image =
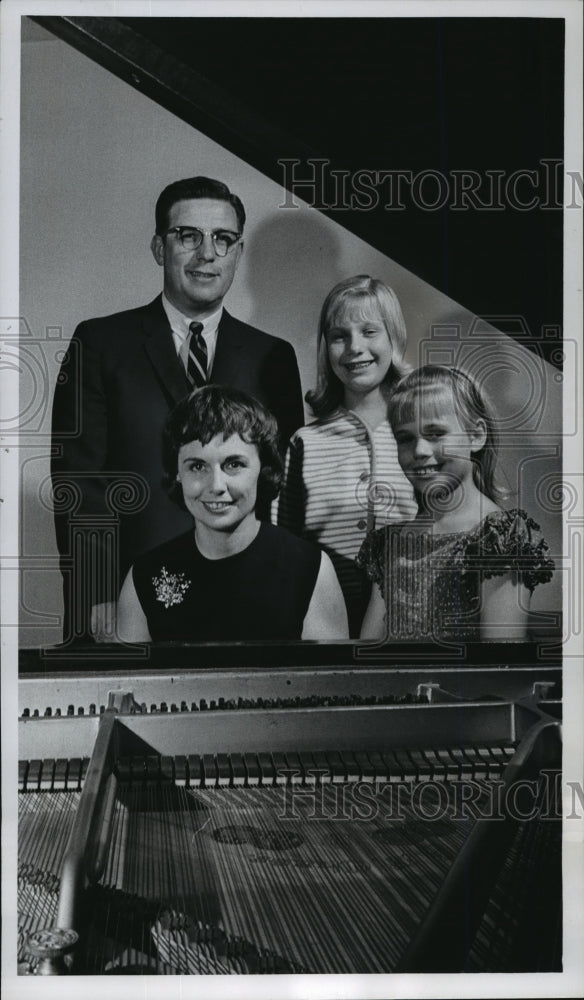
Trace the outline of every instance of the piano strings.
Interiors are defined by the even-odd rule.
[[[55,791],[49,794],[44,791],[37,791],[19,796],[18,820],[19,824],[19,848],[18,881],[19,913],[18,942],[19,961],[23,961],[26,938],[29,932],[53,925],[56,919],[61,867],[73,819],[81,796],[81,791]]]
[[[422,782],[440,781],[441,795],[425,795],[429,809],[446,797],[454,810],[451,778],[472,777],[488,800],[488,780],[500,776],[515,747],[508,745],[360,753],[210,755],[121,759],[116,767],[119,781],[105,869],[101,882],[90,890],[88,905],[92,912],[83,965],[87,973],[137,971],[175,974],[262,971],[333,973],[389,972],[395,967],[471,830],[473,819],[424,818],[411,806],[411,790]],[[51,872],[51,892],[38,892],[38,903],[22,896],[23,931],[52,923],[59,869],[73,812],[80,792],[31,792],[21,795],[20,870]],[[356,779],[370,783],[378,796],[374,817],[366,818],[372,800],[356,797]],[[28,767],[34,780],[49,785],[50,761],[40,770]],[[326,775],[314,773],[325,763],[331,763]],[[288,767],[285,775],[275,767],[274,759]],[[294,777],[303,784],[285,784]],[[394,817],[397,801],[401,818]]]

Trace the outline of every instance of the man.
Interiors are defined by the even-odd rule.
[[[137,555],[188,529],[191,520],[170,501],[162,485],[161,432],[170,409],[191,390],[207,382],[224,383],[256,396],[277,418],[283,448],[291,434],[304,422],[297,358],[290,343],[264,333],[232,317],[222,306],[242,256],[245,213],[242,203],[223,183],[201,176],[171,183],[161,194],[156,204],[156,231],[150,246],[156,262],[163,270],[163,292],[150,305],[79,324],[57,379],[53,409],[53,481],[56,531],[64,583],[65,618],[64,640],[90,634],[97,639],[114,638],[115,604],[123,576]]]

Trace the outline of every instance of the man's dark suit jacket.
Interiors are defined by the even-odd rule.
[[[161,432],[170,409],[190,391],[185,372],[176,352],[171,331],[160,296],[146,306],[79,324],[58,375],[53,406],[53,451],[52,468],[57,538],[65,586],[66,619],[74,602],[78,621],[75,631],[83,635],[82,621],[90,605],[116,599],[125,574],[137,555],[182,532],[192,524],[190,516],[170,501],[162,483]],[[211,378],[213,382],[227,384],[254,395],[276,415],[283,444],[303,422],[301,387],[295,352],[287,341],[265,334],[222,311]],[[69,587],[75,585],[75,598]]]

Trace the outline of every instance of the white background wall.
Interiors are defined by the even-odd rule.
[[[356,273],[368,273],[391,284],[401,301],[409,336],[408,358],[415,365],[426,360],[458,364],[481,373],[483,384],[493,398],[506,435],[501,458],[502,477],[517,494],[516,500],[541,524],[555,555],[561,551],[561,512],[554,492],[561,475],[561,376],[549,366],[470,313],[335,223],[306,206],[296,210],[281,208],[285,195],[279,186],[64,43],[28,21],[23,35],[21,115],[21,335],[23,343],[20,414],[24,415],[21,457],[21,539],[6,540],[12,555],[22,554],[22,646],[37,646],[60,641],[61,588],[48,488],[51,400],[61,352],[79,321],[148,302],[161,290],[161,272],[150,255],[149,244],[154,228],[154,204],[161,189],[175,179],[202,173],[222,180],[241,196],[248,214],[245,255],[226,303],[231,312],[251,324],[292,341],[297,351],[304,391],[314,385],[317,316],[324,296],[337,281]],[[532,608],[537,612],[561,608],[561,573],[552,584],[536,590]]]

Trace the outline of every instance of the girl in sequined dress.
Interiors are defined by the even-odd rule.
[[[426,366],[407,375],[396,388],[390,402],[389,417],[397,444],[400,466],[413,487],[419,509],[415,519],[372,532],[365,540],[357,560],[374,584],[361,634],[362,638],[413,640],[525,640],[531,594],[536,585],[550,580],[555,567],[538,526],[523,509],[503,509],[498,505],[503,495],[495,483],[497,444],[494,420],[478,385],[464,372],[439,366]]]

